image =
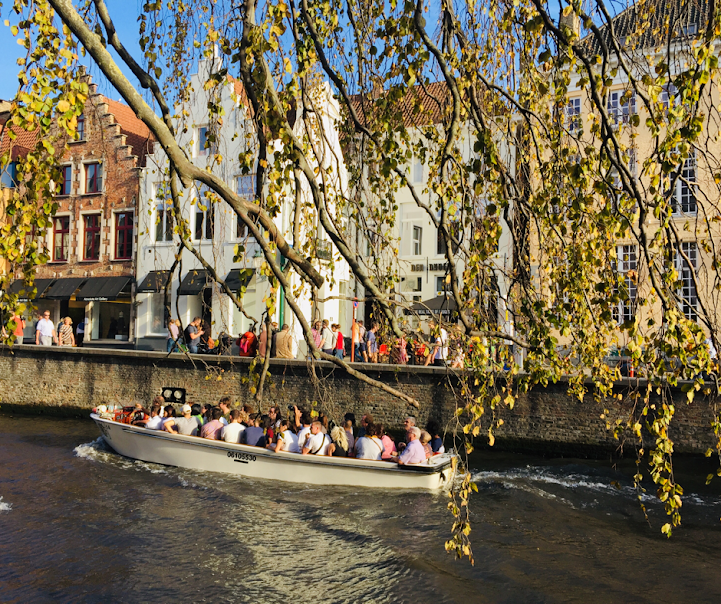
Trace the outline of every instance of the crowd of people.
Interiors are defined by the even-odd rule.
[[[405,437],[398,441],[387,433],[382,423],[376,422],[371,414],[364,414],[357,429],[355,415],[347,412],[340,425],[333,425],[323,413],[313,416],[310,412],[293,405],[288,407],[288,417],[284,418],[280,407],[272,406],[267,413],[257,412],[248,404],[232,409],[230,397],[222,398],[217,405],[184,404],[178,414],[174,405],[166,403],[162,396],[154,398],[149,410],[138,403],[129,418],[130,423],[147,429],[269,449],[278,452],[395,462],[402,465],[423,463],[432,456],[445,451],[438,421],[429,420],[425,430],[418,429],[414,416],[407,417],[404,423]],[[107,405],[97,407],[98,416],[109,419],[118,419]]]

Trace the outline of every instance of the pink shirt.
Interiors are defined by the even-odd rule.
[[[382,459],[387,459],[391,458],[393,452],[397,451],[395,444],[389,436],[383,435],[381,439],[384,446],[384,450],[382,454]]]
[[[260,335],[259,338],[258,353],[261,357],[265,357],[266,352],[267,340],[267,330],[263,330]]]
[[[219,440],[223,426],[222,422],[219,420],[213,420],[203,426],[201,430],[201,437],[210,439]]]
[[[426,456],[424,448],[418,439],[409,442],[406,447],[400,455],[400,459],[404,464],[421,463],[426,461]]]

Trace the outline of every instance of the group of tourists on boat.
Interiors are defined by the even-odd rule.
[[[431,456],[445,452],[438,422],[430,419],[424,431],[417,427],[415,417],[409,415],[404,422],[405,438],[397,442],[386,432],[382,423],[376,422],[371,414],[363,415],[358,428],[353,412],[345,414],[342,424],[334,426],[323,413],[312,413],[295,405],[288,406],[288,418],[283,417],[280,407],[272,405],[267,414],[257,412],[248,404],[232,409],[230,397],[222,398],[217,405],[184,404],[179,415],[172,404],[167,404],[161,395],[154,399],[149,411],[139,403],[121,416],[106,405],[99,406],[96,411],[100,418],[122,421],[148,429],[269,449],[276,452],[353,458],[367,460],[396,462],[402,465],[425,463]]]

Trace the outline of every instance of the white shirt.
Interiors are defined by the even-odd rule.
[[[229,425],[229,423],[227,419],[225,419],[222,415],[219,421],[225,426]]]
[[[44,318],[39,320],[36,326],[36,331],[40,332],[40,335],[46,337],[52,337],[55,327],[52,321]]]
[[[305,444],[306,437],[310,435],[310,426],[304,427],[298,432],[297,439],[298,446],[302,449]]]
[[[298,445],[298,438],[291,430],[286,430],[279,434],[279,441],[281,444],[280,450],[295,453],[300,453],[301,451]]]
[[[440,334],[436,340],[436,344],[440,344],[440,345],[435,355],[435,359],[446,360],[448,356],[448,345],[447,347],[448,336],[447,331],[441,327]]]
[[[161,427],[164,419],[159,416],[155,416],[150,418],[146,424],[146,429],[159,430]]]
[[[326,349],[335,348],[336,340],[337,339],[331,329],[325,326],[322,331],[322,337],[324,341],[321,348]]]
[[[356,459],[376,460],[381,461],[384,448],[382,441],[380,439],[364,436],[355,441]]]
[[[310,434],[303,448],[306,449],[310,449],[310,454],[323,455],[327,455],[327,451],[330,444],[330,438],[326,435],[320,432],[314,435]]]
[[[240,443],[240,435],[245,428],[246,427],[241,424],[237,422],[235,423],[231,423],[227,425],[222,428],[221,437],[225,442],[234,443]]]

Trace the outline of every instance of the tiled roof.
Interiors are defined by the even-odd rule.
[[[432,125],[442,122],[451,104],[451,95],[446,82],[435,82],[423,85],[418,84],[407,92],[397,93],[392,89],[382,94],[364,95],[354,95],[351,100],[354,108],[361,122],[365,122],[368,115],[376,108],[386,116],[390,113],[398,117],[406,127],[415,127]]]
[[[647,0],[643,2],[637,2],[613,18],[611,22],[615,36],[622,46],[646,49],[667,44],[670,39],[680,39],[686,36],[693,37],[705,29],[709,7],[708,0]],[[584,38],[583,43],[589,51],[595,54],[600,52],[601,48],[594,34],[589,34]],[[600,29],[604,42],[609,45],[611,37],[611,28],[605,23]]]
[[[23,129],[8,127],[17,135],[12,141],[6,128],[6,123],[10,113],[5,113],[0,118],[0,154],[3,154],[12,148],[11,161],[15,161],[19,157],[26,155],[35,148],[38,138],[38,130],[28,131]]]
[[[108,105],[108,112],[114,116],[116,121],[120,126],[122,134],[126,135],[126,143],[132,147],[134,155],[138,156],[138,166],[145,166],[145,158],[148,153],[152,152],[152,148],[155,138],[143,121],[138,118],[130,107],[120,102],[101,96],[99,101],[104,102]]]

